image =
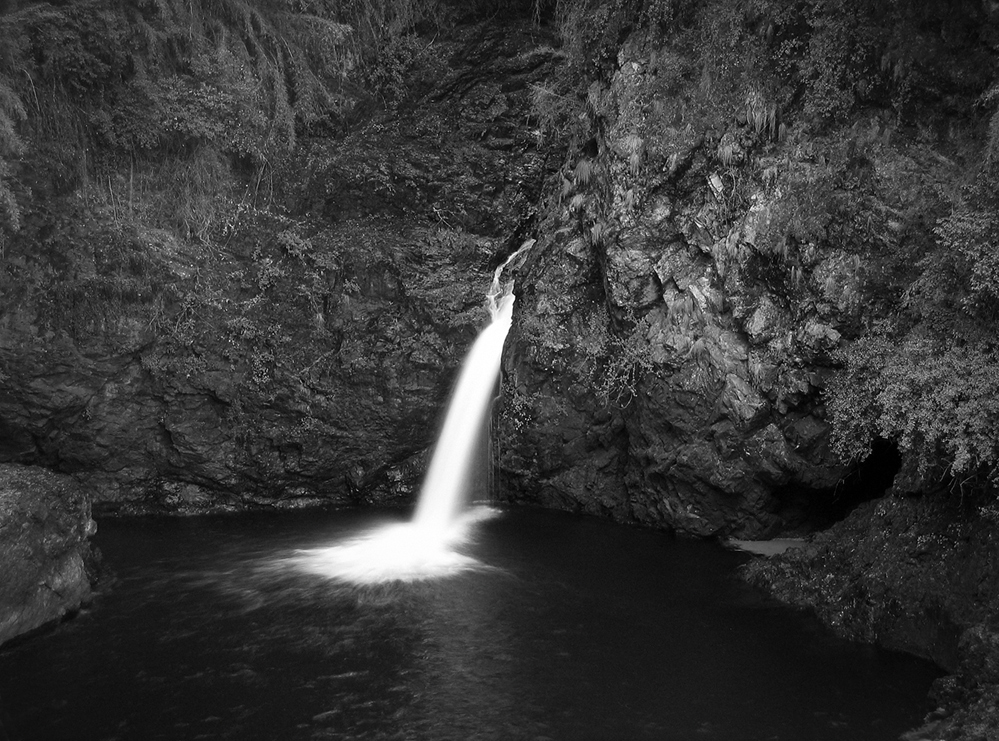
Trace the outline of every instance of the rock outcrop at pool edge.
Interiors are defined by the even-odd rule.
[[[928,716],[926,726],[903,737],[907,741],[938,739],[994,739],[999,732],[999,506],[993,504],[969,515],[971,507],[944,492],[919,497],[892,495],[859,506],[846,519],[814,537],[808,545],[773,557],[755,559],[743,569],[748,580],[784,603],[814,611],[821,621],[845,638],[912,653],[930,659],[951,673],[936,682],[931,696],[939,708]]]
[[[87,565],[92,559],[88,538],[96,531],[87,494],[71,477],[33,467],[16,465],[0,465],[0,562],[3,566],[3,577],[0,581],[0,644],[56,620],[78,609],[91,597],[91,584]]]

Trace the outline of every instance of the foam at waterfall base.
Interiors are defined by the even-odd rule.
[[[299,550],[285,562],[298,570],[339,581],[360,585],[393,582],[407,582],[441,578],[472,570],[480,570],[490,568],[458,550],[469,542],[476,524],[499,514],[499,510],[484,506],[475,506],[463,513],[447,528],[433,528],[410,522],[385,525],[330,547]]]

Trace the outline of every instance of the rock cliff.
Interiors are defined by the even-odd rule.
[[[662,100],[657,56],[668,53],[640,28],[628,37],[606,82],[596,81],[588,89],[587,112],[592,140],[566,163],[532,257],[521,277],[517,329],[508,366],[501,461],[515,490],[538,491],[544,503],[702,535],[732,533],[756,538],[800,525],[802,514],[781,492],[829,492],[850,470],[830,449],[830,431],[821,396],[837,347],[855,331],[861,287],[860,258],[843,247],[804,245],[800,256],[784,260],[768,234],[787,196],[776,183],[809,168],[765,126],[754,125],[743,102],[718,127],[682,111],[683,99]]]
[[[26,119],[22,159],[6,178],[23,192],[20,232],[6,236],[0,278],[0,460],[53,467],[86,483],[103,510],[189,511],[409,499],[461,354],[484,319],[478,307],[490,268],[527,239],[535,243],[516,276],[520,298],[507,360],[496,447],[505,496],[703,535],[761,536],[809,526],[811,506],[836,499],[836,487],[882,435],[906,456],[906,469],[923,477],[991,455],[985,388],[992,356],[951,394],[979,413],[968,434],[940,408],[906,420],[904,392],[881,398],[871,363],[888,363],[896,335],[906,342],[898,386],[918,371],[927,344],[912,327],[945,335],[941,318],[991,310],[982,292],[957,298],[926,287],[943,274],[971,280],[989,264],[950,264],[948,254],[978,249],[959,228],[933,227],[949,209],[958,215],[964,171],[982,151],[982,125],[966,116],[988,85],[989,15],[889,8],[852,15],[812,6],[641,4],[582,0],[484,21],[474,15],[437,36],[398,38],[368,80],[381,98],[344,95],[323,125],[314,120],[238,188],[233,173],[248,165],[241,149],[217,149],[218,106],[180,111],[185,156],[197,145],[231,161],[189,163],[167,129],[159,155],[202,170],[174,172],[181,190],[223,188],[208,204],[182,199],[172,219],[156,215],[164,197],[148,180],[165,165],[140,161],[118,168],[130,128],[102,130],[108,111],[89,108],[87,124],[108,150],[90,164],[112,169],[106,183],[78,173],[68,180],[44,107]],[[99,85],[139,87],[168,108],[179,84],[219,85],[213,76],[198,83],[196,57],[185,71],[160,70],[159,88],[122,68]],[[827,384],[850,365],[858,392],[841,383],[830,405]],[[14,13],[39,33],[61,15]],[[923,459],[935,446],[957,451],[934,467]],[[910,124],[915,105],[923,105],[925,120]],[[871,337],[876,351],[850,352]],[[42,66],[41,77],[73,72]],[[880,68],[868,56],[887,48]]]
[[[12,634],[71,609],[87,596],[83,564],[89,496],[97,511],[178,513],[411,500],[459,359],[485,318],[480,306],[491,269],[521,244],[534,241],[515,271],[518,299],[502,379],[493,449],[501,497],[703,536],[761,537],[814,528],[830,506],[842,512],[879,491],[850,485],[862,457],[884,485],[902,462],[897,491],[917,498],[942,480],[956,487],[948,506],[897,499],[867,505],[810,549],[759,579],[783,599],[812,607],[851,636],[922,653],[961,673],[940,692],[984,709],[995,681],[994,570],[994,534],[996,375],[996,131],[996,15],[989,4],[712,2],[536,2],[539,18],[470,16],[448,30],[396,38],[368,79],[378,96],[339,90],[339,115],[298,121],[297,144],[253,162],[238,124],[223,150],[217,112],[237,103],[217,78],[193,79],[198,67],[163,74],[159,89],[108,63],[90,101],[130,102],[143,91],[184,116],[155,148],[107,110],[77,99],[68,114],[47,92],[92,84],[75,65],[38,67],[34,101],[18,160],[0,130],[0,198],[17,195],[22,229],[0,239],[0,461],[4,495],[0,562],[17,564],[17,580],[3,595]],[[60,127],[108,147],[102,158],[51,133]],[[150,180],[165,173],[172,188],[209,197],[166,199]],[[979,499],[954,520],[945,511],[967,486]],[[176,91],[200,90],[203,107],[177,108]],[[246,70],[216,49],[221,72],[236,78]],[[939,553],[946,556],[935,571],[901,568]],[[0,125],[21,108],[0,96]],[[61,14],[37,12],[28,19],[41,28]],[[929,579],[942,597],[914,597]],[[965,573],[982,575],[977,585],[952,583]],[[878,519],[890,521],[892,539],[879,536]],[[916,535],[924,518],[943,529]]]
[[[357,117],[348,134],[303,140],[272,167],[269,206],[244,200],[212,242],[179,236],[80,190],[62,194],[39,178],[35,200],[25,201],[22,230],[7,241],[0,278],[0,460],[43,466],[71,474],[92,492],[95,507],[104,512],[195,512],[385,501],[410,502],[460,359],[487,317],[483,301],[496,260],[524,232],[546,173],[554,168],[549,149],[540,146],[527,121],[531,86],[543,79],[557,58],[549,35],[521,22],[465,25],[427,51],[409,97]]]

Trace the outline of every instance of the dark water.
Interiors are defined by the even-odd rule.
[[[101,521],[97,541],[119,582],[84,613],[49,633],[15,644],[0,652],[0,704],[6,737],[16,740],[173,739],[344,739],[513,740],[648,739],[716,741],[890,740],[920,721],[934,668],[915,659],[840,642],[804,616],[773,607],[737,581],[733,569],[747,557],[706,544],[556,513],[513,510],[480,524],[470,553],[498,570],[467,573],[434,583],[358,588],[337,586],[319,577],[266,567],[293,549],[327,545],[391,515],[351,512],[163,520]]]

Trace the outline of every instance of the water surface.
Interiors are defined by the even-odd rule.
[[[921,721],[929,684],[940,672],[917,659],[841,642],[807,617],[772,605],[737,580],[734,569],[749,557],[716,546],[561,513],[509,510],[479,525],[467,552],[485,567],[439,580],[355,587],[293,569],[285,559],[299,549],[329,546],[381,521],[401,521],[402,513],[338,512],[176,519],[102,520],[96,540],[117,580],[87,611],[53,631],[0,650],[0,722],[9,739],[84,741],[103,739],[224,739],[286,741],[313,739],[541,740],[654,739],[685,741],[889,741]]]

